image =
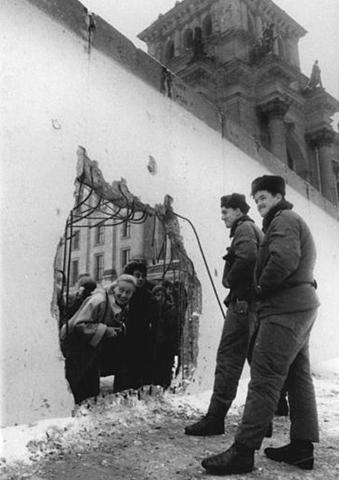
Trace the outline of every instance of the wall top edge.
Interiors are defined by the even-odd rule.
[[[78,0],[25,0],[45,13],[54,21],[61,24],[85,42],[91,41],[91,47],[99,51],[116,62],[120,65],[192,114],[210,127],[215,130],[241,150],[273,172],[282,174],[290,186],[295,189],[311,202],[339,221],[339,208],[328,201],[313,187],[291,170],[284,166],[283,163],[262,147],[258,148],[257,142],[241,127],[227,117],[223,118],[220,111],[200,95],[196,93],[187,85],[156,60],[138,48],[128,39],[112,26],[99,16],[89,13],[85,6]]]

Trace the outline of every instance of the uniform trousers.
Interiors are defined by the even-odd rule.
[[[260,325],[254,348],[251,366],[251,375],[243,417],[235,437],[235,442],[252,449],[259,449],[269,425],[272,421],[283,386],[285,382],[288,393],[291,423],[290,438],[315,442],[319,441],[317,413],[314,388],[311,376],[309,354],[309,343],[310,333],[317,314],[317,308],[307,311],[276,315],[271,315],[260,319]]]
[[[217,353],[213,392],[208,410],[207,415],[219,419],[224,419],[236,395],[239,381],[249,349],[250,340],[254,330],[256,317],[254,307],[252,304],[242,300],[232,301],[228,308]]]

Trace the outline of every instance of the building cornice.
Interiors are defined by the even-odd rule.
[[[187,24],[187,17],[194,17],[208,10],[213,4],[217,4],[217,0],[184,0],[180,2],[176,2],[175,6],[164,14],[159,15],[158,19],[154,21],[151,25],[138,34],[138,38],[146,43],[167,35],[172,31],[179,28],[183,21],[183,16]],[[308,32],[282,9],[275,4],[272,0],[240,0],[246,3],[249,9],[256,13],[260,12],[263,16],[268,18],[271,22],[276,23],[278,29],[283,31],[289,36],[293,36],[297,38],[303,37]]]

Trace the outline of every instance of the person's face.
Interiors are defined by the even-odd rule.
[[[221,207],[221,218],[224,222],[227,228],[231,228],[235,221],[239,219],[242,215],[242,214],[239,208],[235,209],[231,208]]]
[[[163,303],[165,299],[165,297],[164,292],[160,290],[161,291],[157,291],[154,295],[155,299],[160,303]]]
[[[114,296],[118,304],[123,306],[127,304],[131,299],[135,290],[135,288],[131,283],[124,281],[120,280],[113,290]]]
[[[173,294],[173,289],[171,285],[168,285],[166,288],[166,293],[169,297],[170,296]]]
[[[278,194],[274,195],[266,190],[262,190],[255,193],[254,198],[259,214],[263,217],[265,217],[270,210],[278,203],[282,200],[282,195],[278,193]]]
[[[144,286],[146,281],[146,277],[145,273],[142,272],[138,270],[134,270],[133,275],[136,279],[137,283],[137,288],[140,288]]]

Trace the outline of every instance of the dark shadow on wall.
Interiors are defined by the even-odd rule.
[[[52,305],[53,314],[58,320],[61,347],[65,360],[66,377],[73,393],[76,403],[99,394],[100,390],[116,392],[153,384],[174,390],[184,386],[191,380],[196,366],[198,351],[199,317],[201,310],[201,286],[192,263],[185,250],[180,230],[180,220],[172,210],[172,198],[167,195],[162,205],[151,206],[143,203],[128,190],[126,181],[122,179],[109,184],[105,181],[96,161],[91,161],[83,148],[79,146],[77,172],[75,183],[75,204],[68,217],[63,235],[58,245],[55,260],[55,286]],[[121,303],[120,290],[129,290],[128,278],[122,281],[119,277],[126,272],[136,278],[137,286],[127,304]]]

